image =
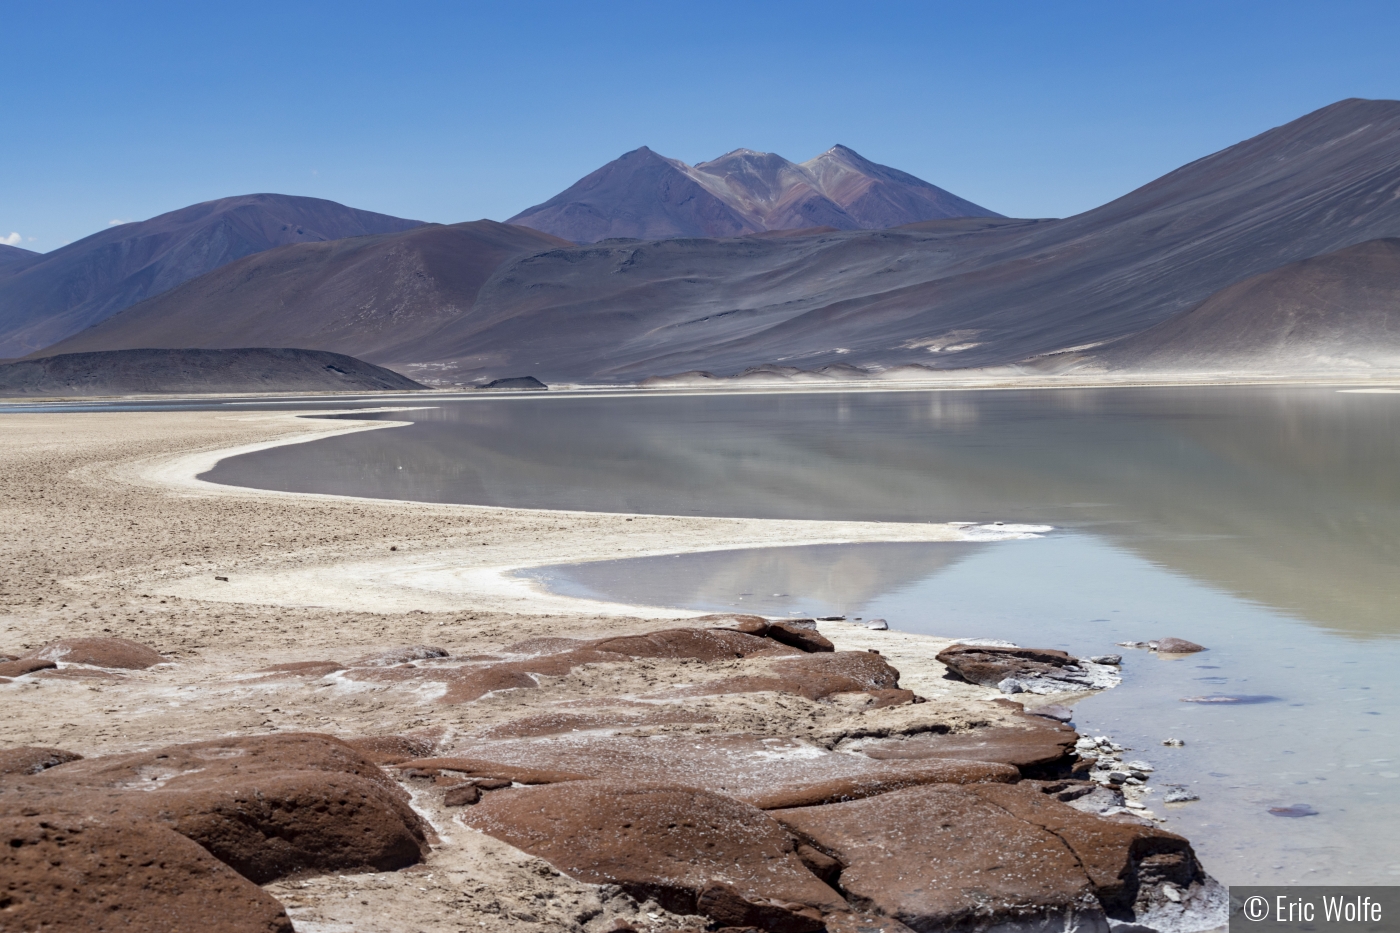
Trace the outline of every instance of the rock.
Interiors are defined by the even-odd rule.
[[[911,767],[880,776],[854,777],[836,779],[807,784],[795,784],[765,788],[742,796],[759,809],[767,810],[820,805],[861,799],[910,787],[931,784],[963,784],[987,781],[1011,783],[1020,779],[1020,771],[1011,765],[995,762],[948,760]]]
[[[881,631],[888,630],[889,626],[886,620],[881,618],[866,620],[863,627],[870,630]]]
[[[840,872],[844,867],[840,861],[808,845],[799,844],[795,850],[798,857],[810,871],[824,882],[834,887],[838,880]]]
[[[724,796],[692,788],[596,780],[493,793],[462,816],[468,824],[546,861],[577,880],[598,884],[617,884],[639,901],[652,897],[664,908],[679,913],[696,913],[705,894],[705,907],[722,915],[713,918],[725,922],[747,904],[775,908],[774,920],[796,923],[810,907],[818,916],[816,925],[799,927],[804,930],[820,930],[819,914],[849,909],[844,900],[806,868],[796,853],[797,842],[785,829],[762,811]]]
[[[1059,929],[1077,923],[1089,929],[1104,927],[1103,912],[1093,896],[1093,887],[1070,849],[1051,833],[962,788],[935,785],[904,790],[854,802],[777,811],[774,816],[800,838],[845,863],[840,885],[852,902],[894,918],[916,930],[981,930],[991,928]]]
[[[477,804],[481,798],[481,789],[474,783],[465,783],[449,788],[444,795],[443,802],[446,807],[458,807]]]
[[[1272,815],[1287,818],[1298,818],[1319,815],[1319,811],[1306,804],[1294,804],[1296,805],[1269,808],[1268,812]]]
[[[826,915],[825,920],[827,933],[915,933],[910,928],[894,919],[873,914],[852,912]]]
[[[414,661],[449,657],[449,653],[444,648],[422,645],[410,645],[386,650],[382,652],[364,657],[352,662],[353,667],[378,667],[399,665]]]
[[[377,764],[392,764],[417,758],[423,758],[432,754],[438,744],[436,739],[420,735],[384,735],[377,736],[343,739],[346,743]]]
[[[1167,792],[1163,798],[1164,803],[1180,803],[1196,801],[1200,799],[1198,795],[1190,791],[1183,788],[1175,788]]]
[[[249,880],[259,884],[296,874],[337,871],[394,870],[419,862],[426,851],[426,827],[408,804],[408,796],[394,781],[351,747],[331,737],[311,733],[225,739],[166,747],[147,752],[78,760],[7,786],[23,805],[43,813],[105,813],[128,820],[163,824],[196,842]]]
[[[1067,763],[1078,736],[1072,728],[1037,717],[1023,716],[1017,726],[984,727],[964,733],[941,734],[930,732],[903,738],[857,740],[844,747],[879,760],[902,759],[953,759],[1004,763],[1020,768],[1024,772],[1037,773],[1050,767]]]
[[[51,660],[35,658],[26,658],[0,662],[0,676],[8,678],[15,678],[41,670],[57,668],[57,664]]]
[[[107,821],[90,817],[0,816],[0,835],[9,843],[0,848],[0,929],[20,931],[58,929],[104,931],[127,930],[145,933],[292,933],[292,926],[280,903],[193,842],[158,824]]]
[[[136,670],[148,668],[165,660],[158,652],[145,645],[122,638],[97,637],[93,638],[72,638],[53,641],[25,655],[24,658],[35,658],[72,664],[83,664],[97,667]]]
[[[696,618],[691,621],[708,623],[720,628],[735,631],[763,638],[768,632],[768,621],[762,617],[754,615],[739,614],[733,615],[713,614]]]
[[[1150,772],[1155,770],[1151,764],[1140,760],[1135,760],[1126,763],[1126,767],[1131,771]]]
[[[1169,637],[1156,641],[1156,651],[1160,654],[1186,654],[1200,652],[1206,650],[1203,646],[1183,639]]]
[[[499,690],[516,689],[531,689],[539,687],[537,681],[529,674],[506,665],[495,665],[490,667],[453,670],[448,677],[448,688],[441,701],[448,704],[471,702]]]
[[[705,629],[683,628],[658,631],[641,635],[615,637],[591,642],[588,646],[600,651],[636,658],[692,659],[706,662],[737,659],[762,654],[787,653],[771,640],[727,629]]]
[[[1175,747],[1185,747],[1185,742],[1178,738],[1168,738],[1163,740],[1161,744],[1164,746]]]
[[[1074,664],[1076,660],[1064,652],[1052,649],[1005,648],[979,645],[955,644],[938,653],[936,659],[959,678],[971,683],[987,686],[994,686],[1009,678],[1032,677],[1059,670]]]
[[[289,677],[317,678],[348,669],[346,665],[333,661],[304,661],[279,664],[260,669],[257,673],[263,673],[271,676],[259,679],[277,679],[279,675]]]
[[[1130,775],[1126,773],[1118,771],[1111,771],[1108,776],[1108,780],[1114,784],[1121,784],[1125,783],[1129,780]]]
[[[771,691],[796,694],[815,701],[843,693],[877,692],[898,689],[899,672],[876,653],[844,651],[801,655],[772,661],[766,673],[740,676],[701,684],[676,692],[676,696],[700,696]]]
[[[1090,657],[1088,660],[1094,663],[1099,664],[1113,666],[1117,666],[1121,665],[1122,661],[1121,655],[1113,654],[1108,654]]]
[[[1069,722],[1073,717],[1073,712],[1069,708],[1052,704],[1043,706],[1025,709],[1027,714],[1060,722]]]
[[[835,648],[834,644],[816,631],[797,626],[786,622],[779,621],[769,623],[767,636],[773,640],[805,652],[834,652]]]
[[[846,621],[846,616],[842,615],[835,615],[831,616],[821,617],[816,618],[818,622],[825,621]]]
[[[732,886],[721,882],[712,882],[700,890],[696,903],[696,911],[729,928],[753,928],[774,933],[822,933],[825,929],[821,912],[815,908],[794,902],[781,902],[759,897],[745,896]]]
[[[30,746],[0,749],[0,775],[33,775],[67,762],[81,760],[83,756],[73,752],[51,748]]]

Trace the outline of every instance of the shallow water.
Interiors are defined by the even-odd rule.
[[[999,520],[1054,524],[1063,531],[1038,541],[974,545],[873,545],[697,555],[546,569],[541,576],[555,589],[612,600],[769,613],[879,615],[901,630],[998,638],[1092,654],[1113,651],[1112,642],[1175,635],[1210,646],[1208,653],[1172,663],[1127,650],[1124,686],[1080,705],[1076,719],[1083,732],[1107,732],[1159,767],[1153,784],[1187,783],[1203,797],[1199,803],[1156,808],[1200,847],[1211,871],[1231,883],[1379,883],[1400,876],[1394,795],[1400,774],[1394,670],[1400,658],[1400,396],[1318,389],[1238,387],[509,399],[441,401],[432,410],[368,415],[413,423],[407,428],[342,436],[225,460],[204,477],[237,485],[432,501],[630,512],[901,521]],[[1182,697],[1211,694],[1268,695],[1279,699],[1255,704],[1183,704]],[[1289,819],[1271,816],[1268,808],[1306,803],[1318,815]],[[1185,749],[1161,747],[1168,734],[1187,740]]]

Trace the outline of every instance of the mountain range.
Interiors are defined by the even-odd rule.
[[[271,194],[255,194],[200,203],[140,222],[116,225],[46,254],[30,254],[16,261],[0,255],[0,358],[18,357],[50,345],[144,299],[213,270],[237,258],[281,245],[408,230],[422,223],[354,209],[327,200]]]
[[[36,354],[139,347],[244,347],[256,343],[354,353],[425,382],[455,383],[531,374],[550,382],[624,383],[700,370],[727,376],[755,368],[853,378],[910,366],[925,372],[1169,371],[1253,367],[1367,370],[1400,365],[1400,289],[1394,244],[1400,225],[1400,101],[1344,100],[1198,160],[1096,209],[1065,219],[1012,219],[981,211],[874,230],[897,195],[924,188],[883,186],[872,169],[843,174],[841,164],[871,165],[841,147],[802,165],[743,150],[691,169],[642,149],[627,155],[509,224],[428,225],[331,242],[279,245],[173,287]],[[614,238],[623,219],[642,224],[649,236],[576,245],[594,219]],[[524,225],[549,216],[582,223],[552,235]],[[45,260],[0,280],[0,294],[49,263]],[[682,226],[720,223],[726,235],[695,236]],[[691,194],[658,203],[657,192],[679,192],[678,184]]]
[[[838,230],[880,229],[933,219],[998,215],[909,174],[870,161],[839,144],[805,163],[793,163],[776,154],[739,149],[695,166],[657,154],[645,146],[622,155],[549,200],[517,214],[506,222],[531,227],[580,244],[612,238],[728,237],[769,231],[826,227]]]

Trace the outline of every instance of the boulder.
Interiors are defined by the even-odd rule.
[[[768,624],[767,637],[773,640],[805,652],[834,652],[835,645],[815,630],[779,621],[775,621]]]
[[[1076,659],[1064,652],[1052,649],[1009,648],[980,645],[954,644],[939,653],[935,658],[959,678],[978,685],[995,687],[1007,678],[1031,678],[1045,675],[1075,664]]]
[[[24,658],[35,658],[64,663],[89,665],[97,667],[134,670],[148,668],[165,660],[158,652],[147,646],[127,639],[107,637],[71,638],[53,641],[25,655]]]
[[[695,913],[705,908],[713,919],[729,925],[751,925],[760,917],[769,929],[820,930],[820,914],[849,909],[842,897],[811,873],[796,854],[797,841],[765,812],[728,797],[688,787],[595,780],[492,793],[463,815],[468,824],[548,862],[574,878],[590,883],[617,884],[638,900],[652,899],[676,913]]]
[[[692,619],[693,622],[703,622],[719,628],[736,631],[759,637],[763,637],[767,634],[769,622],[761,616],[745,614],[711,614]]]
[[[35,658],[26,658],[0,662],[0,677],[15,678],[38,671],[57,668],[57,664],[51,660]]]
[[[812,700],[819,700],[840,693],[874,692],[898,689],[899,672],[879,655],[868,652],[845,651],[802,655],[777,660],[770,664],[766,673],[739,676],[701,684],[683,691],[682,695],[696,696],[771,691],[797,694]]]
[[[931,784],[965,784],[987,782],[1012,783],[1020,779],[1020,771],[1011,765],[990,762],[949,760],[903,767],[890,767],[883,773],[833,779],[811,783],[794,783],[763,786],[741,796],[760,809],[767,810],[820,805],[862,799],[910,787]]]
[[[853,802],[771,812],[774,818],[806,842],[844,863],[839,882],[854,907],[889,916],[916,930],[1067,929],[1106,930],[1107,924],[1091,883],[1072,852],[1053,833],[1017,817],[966,787],[935,785],[898,791]]]
[[[593,642],[591,646],[598,650],[635,658],[691,659],[706,662],[738,659],[757,655],[794,654],[798,652],[781,648],[770,640],[734,630],[682,628],[654,632],[641,635],[614,637]]]
[[[1028,777],[1050,768],[1070,765],[1078,734],[1070,727],[1045,718],[1022,715],[1017,718],[1016,725],[983,727],[960,733],[926,732],[907,737],[858,740],[849,744],[849,748],[874,759],[952,759],[1006,763],[1020,768]]]
[[[245,877],[259,884],[290,876],[336,871],[393,870],[417,863],[426,852],[426,827],[408,804],[408,795],[373,763],[341,741],[325,735],[299,734],[225,739],[174,746],[141,753],[84,759],[5,786],[7,811],[17,805],[41,813],[104,813],[130,820],[167,826],[197,843]]]
[[[1183,639],[1169,637],[1156,641],[1156,649],[1159,654],[1187,654],[1199,652],[1206,650],[1203,646]]]
[[[196,844],[160,824],[45,816],[0,816],[0,835],[9,843],[0,848],[0,928],[17,931],[44,930],[140,931],[144,933],[292,933],[292,926],[280,903]]]
[[[33,775],[67,762],[80,760],[83,756],[76,753],[54,748],[28,746],[0,749],[0,775]]]

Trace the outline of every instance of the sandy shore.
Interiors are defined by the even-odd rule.
[[[583,701],[630,716],[641,698],[676,684],[733,673],[720,664],[698,673],[693,662],[636,663],[599,681],[581,672],[541,679],[541,690],[507,690],[469,704],[444,705],[432,684],[267,681],[254,673],[271,664],[330,658],[350,659],[400,644],[440,645],[459,658],[540,636],[592,637],[655,630],[663,613],[552,596],[509,574],[522,566],[705,549],[803,543],[957,540],[968,532],[953,525],[775,521],[534,511],[278,493],[216,486],[193,478],[227,452],[393,425],[304,419],[281,413],[165,412],[0,415],[0,474],[5,477],[0,509],[0,653],[17,654],[60,637],[117,636],[151,645],[173,662],[126,674],[22,677],[0,687],[0,746],[57,746],[89,756],[225,736],[320,731],[347,737],[429,730],[448,746],[525,715]],[[584,927],[511,907],[548,889],[585,906],[597,901],[596,888],[541,874],[539,861],[437,815],[443,845],[420,870],[384,875],[327,877],[271,886],[301,930],[340,930],[389,912],[422,930],[548,930]],[[949,681],[933,657],[948,641],[837,625],[828,633],[842,650],[878,648],[902,672],[901,683],[935,702],[876,710],[767,693],[718,696],[688,702],[706,719],[699,732],[770,735],[828,744],[843,734],[994,724],[1006,715],[986,688]],[[463,906],[463,871],[484,896]],[[684,924],[662,912],[642,928],[665,929]],[[639,910],[619,900],[594,918]]]

